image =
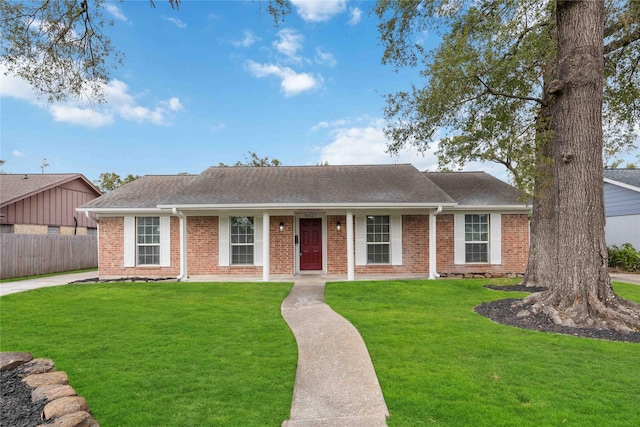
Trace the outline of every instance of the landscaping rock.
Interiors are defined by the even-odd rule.
[[[50,426],[59,427],[99,427],[99,425],[95,419],[86,411],[80,411],[62,416],[57,418],[52,422],[38,426],[39,427],[52,427]]]
[[[83,397],[76,396],[64,397],[51,402],[46,405],[43,412],[43,416],[45,420],[49,420],[60,417],[64,415],[70,414],[81,411],[85,411],[88,412],[88,406],[86,401]]]
[[[55,366],[54,362],[50,359],[39,358],[31,360],[31,361],[20,366],[18,371],[20,376],[25,377],[30,375],[46,373],[55,371]]]
[[[53,372],[38,374],[30,375],[21,380],[29,386],[29,387],[34,388],[46,385],[68,385],[68,377],[66,372],[61,371],[57,372]]]
[[[73,388],[69,385],[47,385],[35,388],[32,392],[31,397],[32,402],[46,401],[49,402],[63,397],[76,396],[77,394]]]
[[[34,358],[31,353],[23,352],[0,352],[0,371],[4,371],[13,369],[30,361]]]

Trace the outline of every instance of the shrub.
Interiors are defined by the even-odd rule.
[[[608,265],[611,267],[621,268],[630,272],[636,272],[640,271],[640,252],[636,251],[630,243],[624,243],[621,248],[614,244],[608,248]]]

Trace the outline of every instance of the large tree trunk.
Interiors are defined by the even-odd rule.
[[[551,288],[556,277],[558,264],[555,254],[557,231],[557,227],[555,207],[555,173],[553,165],[553,108],[554,96],[548,92],[554,77],[557,59],[555,52],[551,52],[543,69],[542,104],[539,109],[536,119],[536,154],[534,183],[533,206],[531,220],[529,253],[527,266],[523,280],[522,285],[529,287],[541,286]],[[549,18],[551,23],[548,27],[548,37],[554,41],[557,37],[555,23],[555,13]]]
[[[558,264],[555,281],[548,291],[532,295],[526,302],[535,302],[533,310],[545,312],[555,323],[568,326],[591,327],[627,331],[640,329],[640,306],[617,297],[612,288],[607,266],[607,251],[604,232],[604,220],[602,145],[603,139],[602,126],[603,72],[604,67],[603,52],[604,3],[600,0],[559,1],[557,5],[558,50],[557,78],[551,90],[556,96],[553,111],[555,131],[553,137],[557,224],[557,242],[555,256]]]

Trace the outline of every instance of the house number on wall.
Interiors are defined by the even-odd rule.
[[[304,218],[315,218],[317,217],[317,213],[304,213]]]

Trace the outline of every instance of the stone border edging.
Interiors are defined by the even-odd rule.
[[[0,371],[6,371],[20,369],[19,375],[27,386],[32,389],[31,400],[34,403],[43,401],[47,402],[40,417],[44,423],[37,427],[99,427],[98,423],[92,416],[85,399],[77,395],[76,391],[68,383],[68,375],[63,371],[56,371],[55,365],[52,360],[43,358],[34,359],[32,353],[22,352],[0,352]]]

